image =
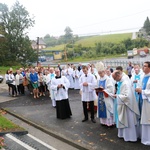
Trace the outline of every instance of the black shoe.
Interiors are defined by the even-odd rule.
[[[84,118],[82,121],[83,122],[85,122],[89,119]]]
[[[96,120],[95,119],[91,119],[92,122],[95,123],[96,123]]]

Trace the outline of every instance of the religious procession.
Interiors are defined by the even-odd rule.
[[[81,121],[84,123],[90,119],[92,123],[96,123],[96,118],[99,118],[99,123],[105,126],[115,126],[118,130],[118,138],[122,138],[126,141],[135,142],[139,139],[141,139],[141,143],[145,145],[150,145],[150,77],[150,61],[146,61],[143,65],[129,63],[128,67],[124,69],[122,66],[118,66],[115,68],[111,68],[111,66],[106,66],[102,62],[98,62],[94,64],[82,65],[80,62],[77,67],[73,64],[68,64],[65,66],[61,66],[59,63],[55,68],[50,66],[46,67],[42,67],[40,64],[36,67],[20,68],[14,71],[11,67],[5,74],[6,84],[8,84],[8,91],[10,95],[14,97],[20,95],[24,95],[28,90],[35,100],[42,96],[49,96],[52,102],[52,106],[56,109],[56,118],[63,119],[70,118],[72,114],[71,108],[69,103],[68,94],[69,89],[74,90],[78,90],[81,98],[83,109],[84,118]]]

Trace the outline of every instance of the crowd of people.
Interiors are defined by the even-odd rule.
[[[100,120],[100,124],[107,126],[115,126],[118,130],[118,137],[124,139],[124,141],[130,141],[135,142],[139,138],[143,144],[150,145],[150,77],[150,61],[145,61],[142,67],[137,64],[132,65],[131,61],[128,66],[125,70],[121,65],[113,69],[109,66],[105,66],[102,62],[98,62],[94,64],[83,65],[80,63],[77,67],[73,64],[68,64],[65,66],[61,66],[59,63],[57,67],[43,67],[40,65],[36,67],[24,68],[17,69],[14,73],[12,68],[6,72],[5,78],[9,88],[9,94],[12,89],[12,96],[23,95],[25,94],[25,88],[32,94],[34,99],[37,99],[41,96],[46,96],[47,92],[52,101],[52,105],[56,110],[56,117],[61,119],[70,118],[72,115],[68,97],[68,89],[78,89],[80,92],[83,109],[84,118],[83,118],[82,122],[85,122],[89,120],[89,110],[90,112],[90,120],[94,123],[96,123],[94,110],[96,104],[97,112],[97,116]]]

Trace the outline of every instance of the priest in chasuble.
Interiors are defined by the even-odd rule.
[[[114,87],[112,79],[107,76],[105,72],[104,64],[101,62],[97,62],[95,65],[96,68],[98,72],[100,78],[99,79],[97,84],[98,88],[96,89],[97,93],[98,97],[98,102],[97,113],[97,117],[100,118],[100,123],[107,126],[111,126],[114,125],[113,116],[113,99],[110,95],[114,94]],[[99,88],[99,91],[97,91],[98,90]]]
[[[120,71],[117,70],[113,72],[112,76],[117,82],[117,93],[113,96],[117,98],[114,101],[114,118],[116,125],[116,126],[118,129],[118,137],[124,139],[124,141],[130,141],[134,142],[137,141],[138,136],[137,133],[137,128],[139,115],[139,111],[135,96],[134,95],[133,91],[131,89],[130,85],[131,85],[130,81],[125,78],[121,71]]]
[[[144,73],[143,78],[140,79],[140,83],[139,87],[136,88],[136,92],[140,93],[139,94],[139,105],[141,120],[140,119],[141,129],[141,143],[143,143],[145,145],[150,145],[150,61],[146,61],[143,66],[143,71]]]

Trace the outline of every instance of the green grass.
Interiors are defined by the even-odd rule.
[[[5,116],[0,115],[0,132],[2,132],[6,131],[4,132],[9,131],[15,131],[24,130],[21,128],[17,125],[16,125],[12,122],[4,117]]]
[[[124,33],[122,34],[115,34],[103,35],[93,36],[82,38],[78,41],[74,43],[76,44],[74,45],[78,45],[80,44],[84,47],[95,47],[95,43],[102,42],[109,42],[118,43],[124,40],[132,37],[132,33]],[[53,47],[48,47],[44,50],[64,50],[65,44],[60,44],[62,45],[58,45]]]
[[[53,47],[48,47],[43,50],[64,50],[65,44],[60,44],[62,45],[58,45]]]
[[[123,34],[114,34],[106,35],[94,36],[83,39],[80,40],[75,43],[76,44],[80,44],[85,47],[95,47],[95,43],[102,42],[107,42],[118,43],[128,38],[131,38],[132,37],[132,33],[125,33]]]
[[[92,58],[88,58],[78,57],[73,59],[69,59],[67,60],[68,64],[70,62],[82,62],[95,61],[99,61],[97,60],[101,61],[106,59],[107,57],[107,59],[110,58],[115,58],[124,57],[120,54],[116,55],[118,54],[114,55],[109,55],[100,57]],[[65,60],[61,60],[60,63],[63,62],[67,62]]]
[[[18,69],[22,66],[10,66],[12,67],[8,66],[7,67],[5,66],[0,66],[0,74],[5,74],[7,70],[10,70],[8,69],[13,68],[14,73],[16,70],[17,69]]]

